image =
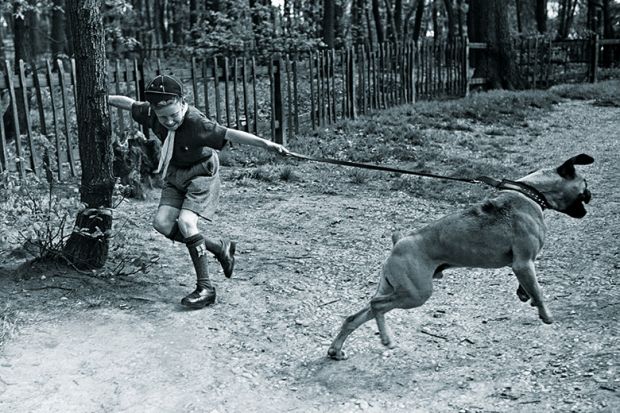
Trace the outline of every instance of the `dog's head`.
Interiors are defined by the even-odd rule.
[[[584,177],[580,176],[575,169],[575,165],[588,165],[593,163],[594,159],[590,156],[586,154],[580,154],[567,160],[557,168],[551,168],[538,170],[518,180],[534,187],[539,191],[544,194],[551,207],[556,210],[575,218],[583,218],[586,214],[584,203],[588,204],[591,198],[591,193],[587,187],[587,183]]]

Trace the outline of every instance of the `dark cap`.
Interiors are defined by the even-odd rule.
[[[157,105],[169,100],[172,100],[178,98],[183,97],[183,88],[181,83],[173,77],[168,75],[159,75],[152,80],[147,86],[145,90],[145,99],[153,105]]]

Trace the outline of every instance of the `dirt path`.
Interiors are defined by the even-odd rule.
[[[442,186],[442,196],[427,197],[418,192],[392,191],[384,178],[357,185],[347,182],[346,171],[301,164],[302,182],[241,184],[228,174],[220,218],[213,228],[239,241],[240,249],[235,278],[226,281],[213,262],[218,289],[218,305],[201,311],[185,311],[177,302],[191,287],[191,270],[184,247],[166,242],[147,226],[157,200],[122,204],[115,220],[127,219],[134,238],[125,246],[143,249],[148,257],[160,257],[151,273],[112,279],[73,276],[49,268],[43,281],[38,273],[0,276],[0,298],[14,302],[21,317],[18,333],[0,349],[0,411],[15,412],[443,412],[620,411],[618,317],[620,306],[617,276],[620,265],[617,242],[620,237],[619,150],[620,110],[571,101],[559,105],[544,118],[528,120],[529,126],[503,137],[505,145],[493,161],[530,167],[554,164],[583,151],[594,156],[596,163],[583,171],[594,195],[586,219],[574,220],[553,212],[547,212],[548,237],[537,267],[556,324],[542,325],[532,308],[519,302],[514,292],[517,284],[509,269],[447,271],[445,278],[436,282],[434,295],[424,307],[410,311],[394,311],[386,317],[400,346],[391,352],[381,347],[374,323],[365,324],[345,343],[350,359],[337,363],[326,358],[327,347],[345,317],[362,307],[375,290],[378,267],[390,249],[390,233],[397,228],[415,228],[461,206],[458,194],[482,198],[488,189]],[[450,144],[447,132],[438,132],[436,141],[448,151],[467,150]]]

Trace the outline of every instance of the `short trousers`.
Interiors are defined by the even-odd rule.
[[[185,168],[169,165],[161,194],[159,205],[165,205],[180,209],[187,209],[208,220],[212,220],[218,205],[221,185],[219,170],[220,167],[218,155],[214,151],[211,157],[197,164]]]

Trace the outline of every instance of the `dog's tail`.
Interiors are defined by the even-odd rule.
[[[394,231],[392,234],[392,240],[394,246],[403,236],[400,231]]]

